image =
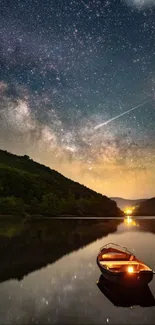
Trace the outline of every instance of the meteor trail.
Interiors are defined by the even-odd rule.
[[[136,106],[135,106],[132,108],[112,118],[107,121],[100,124],[94,127],[95,131],[96,130],[102,127],[103,126],[104,126],[115,120],[124,115],[144,105],[150,101],[153,100],[152,98],[148,100]]]

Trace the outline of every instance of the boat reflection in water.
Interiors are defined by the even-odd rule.
[[[112,302],[114,306],[121,307],[129,307],[138,305],[142,307],[150,307],[155,306],[155,299],[148,285],[146,285],[143,287],[136,288],[132,288],[124,287],[106,280],[102,274],[97,282],[97,285],[101,292]]]
[[[132,287],[132,288],[121,286],[117,284],[111,282],[105,279],[103,275],[102,274],[97,282],[97,285],[100,290],[115,306],[120,307],[130,307],[136,305],[138,305],[142,307],[150,307],[155,306],[155,299],[148,285],[146,285],[143,287],[136,288]]]

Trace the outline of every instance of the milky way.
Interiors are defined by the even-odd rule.
[[[27,154],[32,158],[57,170],[66,176],[108,196],[121,196],[133,198],[154,196],[155,168],[155,100],[148,102],[143,107],[125,115],[124,112],[145,102],[147,98],[154,98],[155,88],[155,12],[154,1],[123,0],[117,1],[82,0],[76,1],[22,0],[6,1],[2,0],[0,14],[0,148],[19,154]],[[95,131],[95,126],[108,121],[112,122]],[[119,119],[112,120],[114,116],[121,115]]]

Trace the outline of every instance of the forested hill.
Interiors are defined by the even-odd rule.
[[[97,193],[78,183],[68,179],[56,171],[50,169],[50,168],[35,162],[26,155],[24,156],[19,156],[9,153],[6,151],[0,150],[0,214],[25,214],[32,215],[36,214],[49,216],[64,215],[91,216],[118,216],[122,215],[121,210],[117,207],[116,203],[107,197]]]
[[[155,197],[154,197],[152,198],[151,198],[140,203],[138,207],[134,210],[134,215],[137,216],[155,216]]]

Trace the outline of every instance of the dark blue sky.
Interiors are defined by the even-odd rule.
[[[0,116],[1,129],[0,134],[0,147],[19,153],[28,153],[35,159],[47,164],[75,180],[108,195],[143,196],[153,196],[152,182],[154,173],[155,153],[155,118],[154,99],[155,77],[155,10],[154,1],[127,0],[113,1],[84,0],[60,1],[29,1],[7,1],[1,0],[0,25],[0,93],[1,97]],[[95,126],[112,118],[151,98],[150,102],[111,122],[98,130],[94,130]],[[147,180],[148,185],[145,191],[142,185]],[[125,184],[129,179],[128,191]]]

